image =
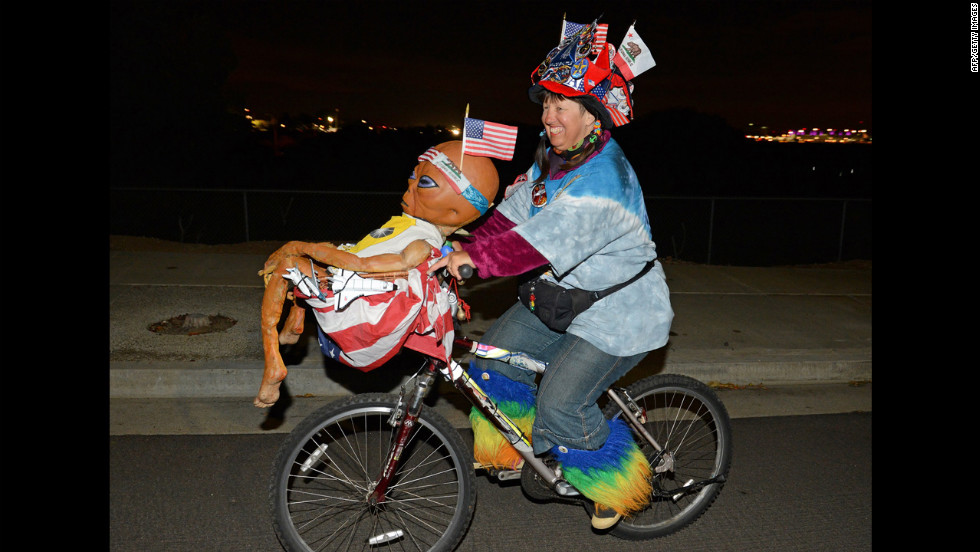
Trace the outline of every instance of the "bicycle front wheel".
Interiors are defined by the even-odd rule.
[[[271,506],[276,534],[286,550],[293,552],[384,549],[423,551],[449,551],[455,548],[470,525],[475,505],[475,478],[470,454],[460,435],[444,417],[431,410],[423,411],[400,458],[396,473],[381,503],[371,504],[368,499],[376,479],[380,475],[398,429],[388,424],[397,403],[397,397],[385,394],[361,394],[333,402],[310,415],[293,430],[280,447],[275,460],[270,490]]]
[[[697,520],[712,504],[722,489],[730,467],[732,456],[732,435],[730,419],[726,408],[709,387],[696,379],[676,374],[659,374],[642,379],[629,386],[627,391],[646,418],[645,428],[665,451],[662,455],[634,430],[634,437],[651,464],[654,492],[649,506],[633,516],[622,519],[609,533],[615,536],[630,540],[654,539],[675,533]],[[604,408],[606,419],[613,419],[624,415],[617,404],[611,400]]]

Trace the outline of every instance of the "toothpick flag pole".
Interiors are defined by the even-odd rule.
[[[465,148],[466,136],[465,123],[468,116],[469,109],[469,105],[467,102],[464,117],[463,139],[463,143],[460,160],[460,164],[459,168],[461,173],[462,173],[465,156],[466,146]]]

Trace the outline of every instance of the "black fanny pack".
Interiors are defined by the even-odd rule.
[[[640,272],[627,281],[600,291],[590,291],[573,288],[569,289],[551,281],[538,277],[527,281],[518,285],[518,294],[520,301],[548,327],[557,332],[564,332],[577,315],[591,307],[594,303],[634,282],[644,275],[653,267],[655,260],[651,260]]]

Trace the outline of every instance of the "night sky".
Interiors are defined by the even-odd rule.
[[[198,78],[217,89],[226,101],[249,108],[256,114],[320,114],[338,109],[342,118],[395,126],[460,125],[468,103],[471,117],[500,122],[538,124],[538,108],[527,99],[530,73],[559,40],[563,13],[570,22],[587,23],[598,17],[609,26],[609,41],[618,47],[631,22],[653,53],[658,65],[634,80],[636,115],[674,108],[687,108],[724,118],[733,128],[746,129],[749,123],[781,131],[796,128],[871,128],[871,0],[727,0],[723,1],[659,0],[604,2],[481,1],[393,2],[386,1],[340,2],[212,0],[193,2],[112,2],[112,67],[116,81],[167,63],[202,64],[209,59],[219,69],[200,76],[186,70],[175,72],[179,79]]]

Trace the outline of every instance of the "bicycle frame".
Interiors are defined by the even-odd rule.
[[[558,501],[583,505],[594,516],[593,503],[565,478],[574,475],[563,466],[559,455],[534,455],[529,431],[516,413],[512,420],[489,394],[497,395],[480,370],[470,373],[462,366],[463,356],[424,356],[421,364],[396,394],[368,393],[332,402],[312,414],[291,432],[276,454],[270,492],[274,530],[287,550],[305,550],[346,543],[360,549],[362,540],[372,547],[404,540],[419,549],[450,550],[459,544],[473,518],[477,471],[499,481],[518,479],[523,492],[531,501]],[[609,533],[629,540],[648,540],[672,534],[695,522],[714,501],[726,480],[732,454],[731,425],[725,407],[706,384],[680,374],[649,375],[624,387],[610,386],[600,412],[614,430],[622,433],[624,422],[653,473],[648,503],[626,515]],[[461,432],[445,416],[423,410],[432,388],[443,379],[468,401],[471,414],[490,426],[518,452],[499,467],[474,461]],[[453,352],[503,362],[525,371],[527,380],[548,370],[548,364],[525,354],[470,340],[462,334],[462,328],[454,322]],[[469,308],[455,296],[452,282],[440,281],[450,294],[449,306],[453,319]]]

